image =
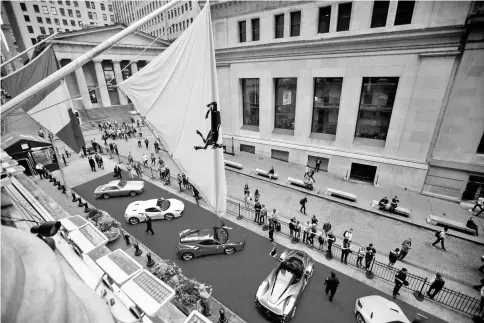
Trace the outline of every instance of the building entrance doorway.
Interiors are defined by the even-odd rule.
[[[462,200],[477,200],[478,197],[484,195],[484,177],[480,176],[476,176],[471,175],[469,178],[466,188],[462,196]]]

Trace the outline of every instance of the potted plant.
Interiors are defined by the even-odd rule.
[[[92,209],[88,214],[87,219],[92,223],[107,237],[109,242],[116,240],[121,234],[121,225],[118,221],[113,218],[106,212],[102,210]]]
[[[165,262],[164,264],[159,266],[154,274],[161,280],[174,288],[178,284],[179,280],[179,274],[180,276],[182,272],[181,270],[175,263],[171,262]]]
[[[180,305],[189,313],[193,310],[199,310],[199,304],[201,299],[199,291],[197,287],[199,283],[193,279],[183,279],[175,288],[175,301]]]

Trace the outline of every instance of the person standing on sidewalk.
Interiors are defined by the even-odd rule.
[[[146,137],[144,141],[146,148],[147,150],[149,147],[149,141]]]
[[[312,224],[316,224],[317,227],[318,222],[318,218],[317,220],[316,215],[313,214],[312,219],[311,217],[311,222]]]
[[[407,273],[408,273],[406,268],[401,268],[403,269],[399,270],[395,276],[395,286],[392,293],[394,299],[396,299],[396,295],[400,295],[399,292],[400,288],[404,285],[408,285],[408,282],[406,281]]]
[[[366,248],[365,261],[365,267],[366,271],[370,271],[371,270],[370,267],[373,260],[376,255],[376,251],[372,244],[368,244],[370,245]]]
[[[470,212],[474,212],[474,211],[477,207],[481,210],[480,211],[476,216],[477,216],[483,212],[484,210],[484,195],[480,194],[482,195],[478,197],[477,201],[472,209],[469,209]]]
[[[141,138],[142,140],[141,136],[139,137],[138,138],[138,147],[141,148],[142,147],[141,144]]]
[[[182,191],[183,190],[182,185],[183,182],[181,174],[178,174],[177,177],[177,179],[179,187],[179,191]]]
[[[45,170],[43,165],[40,163],[39,162],[36,166],[36,170],[39,175],[41,180],[44,178],[46,178],[45,174]]]
[[[349,240],[350,243],[352,240],[353,231],[352,227],[349,231],[345,231],[343,235],[343,237]]]
[[[444,242],[448,229],[446,226],[444,229],[439,232],[436,232],[435,237],[437,238],[435,242],[431,245],[434,246],[438,243],[440,242],[441,244],[442,250],[446,251],[446,249],[444,243]]]
[[[269,224],[269,231],[268,229],[269,237],[270,241],[272,242],[274,241],[273,236],[275,228],[275,223],[272,221],[270,221]]]
[[[146,215],[146,219],[147,227],[145,231],[146,232],[150,232],[152,236],[153,234],[154,236],[154,232],[152,228],[152,220],[150,216]]]
[[[316,162],[315,172],[318,172],[320,169],[321,160],[319,157],[318,160]]]
[[[256,189],[254,195],[254,202],[258,202],[260,197],[260,193],[259,193],[258,189]]]
[[[305,243],[307,243],[307,239],[310,233],[311,227],[310,221],[306,221],[304,228],[303,234],[303,238],[302,242]]]
[[[306,205],[308,201],[307,198],[306,194],[300,201],[301,209],[300,207],[300,212],[306,214]]]
[[[249,186],[247,182],[246,183],[244,187],[244,195],[250,194],[249,193]]]
[[[335,241],[336,241],[336,237],[334,235],[333,231],[329,231],[327,239],[328,243],[328,246],[327,253],[329,257],[332,257],[332,246]]]
[[[151,165],[156,165],[156,158],[154,154],[155,153],[151,153],[151,157],[150,155],[151,159]]]
[[[146,154],[144,154],[142,155],[143,161],[143,165],[146,167],[148,167],[148,158]]]
[[[258,202],[260,201],[256,201],[254,206],[255,214],[254,222],[259,223],[260,223],[261,210],[262,208],[261,204]]]
[[[133,179],[134,177],[132,171],[132,164],[130,163],[127,164],[127,169],[129,176],[130,179]]]
[[[310,242],[311,246],[314,246],[314,238],[316,237],[317,231],[316,224],[312,223],[314,224],[311,224],[311,228],[308,240]]]
[[[196,188],[195,186],[192,186],[193,193],[198,207],[199,205],[199,198],[200,200],[199,192]]]
[[[389,257],[389,262],[388,266],[394,266],[397,260],[398,260],[399,254],[399,248],[397,248],[393,250],[390,250]]]
[[[341,248],[341,263],[347,264],[347,259],[348,255],[350,252],[350,242],[348,238],[344,238]]]
[[[96,171],[95,162],[91,157],[88,157],[88,161],[90,165],[91,169],[91,171],[95,172]]]
[[[399,254],[398,260],[403,260],[406,256],[411,248],[411,238],[407,238],[402,244],[402,248]]]
[[[357,254],[357,260],[356,265],[358,268],[363,267],[362,261],[364,257],[366,252],[366,248],[363,246],[362,246],[358,249]]]
[[[445,282],[442,278],[441,274],[439,273],[437,273],[435,278],[430,281],[430,285],[428,291],[427,289],[427,294],[430,299],[432,299],[441,291],[445,284]]]
[[[339,284],[339,280],[338,279],[333,271],[331,271],[330,276],[331,277],[326,278],[325,283],[324,283],[326,287],[325,288],[325,292],[328,296],[328,292],[330,292],[329,297],[329,301],[332,302],[337,289]]]
[[[289,223],[288,225],[290,233],[290,237],[292,241],[294,238],[294,230],[295,222],[295,218],[293,218],[295,217],[291,218]]]
[[[328,234],[331,229],[332,226],[329,220],[328,221],[324,223],[322,228],[324,233],[325,233],[326,237],[328,237]]]
[[[260,220],[259,224],[265,224],[265,221],[267,217],[267,209],[266,209],[264,204],[263,203],[261,210]]]

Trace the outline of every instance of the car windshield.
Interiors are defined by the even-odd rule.
[[[226,229],[222,228],[214,228],[214,237],[218,242],[223,244],[227,242],[228,240],[228,232]]]
[[[302,276],[304,272],[304,266],[301,260],[293,257],[283,261],[280,266],[280,269],[283,269],[288,271],[292,273],[297,279],[301,277],[303,277]]]
[[[119,188],[122,188],[126,186],[127,182],[123,180],[120,180],[117,185]]]
[[[170,206],[170,202],[167,200],[158,200],[157,205],[162,211],[166,211]]]

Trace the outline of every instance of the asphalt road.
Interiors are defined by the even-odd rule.
[[[248,323],[268,322],[259,314],[254,305],[254,297],[260,283],[277,264],[276,260],[269,256],[272,245],[270,240],[227,220],[226,225],[239,228],[245,236],[246,242],[244,251],[228,256],[220,255],[198,258],[185,262],[177,258],[175,250],[179,232],[189,228],[209,228],[220,224],[220,220],[212,213],[198,206],[191,201],[184,200],[150,183],[145,182],[145,192],[137,197],[119,197],[106,200],[94,198],[93,193],[96,187],[113,179],[112,175],[107,175],[77,187],[73,189],[95,207],[106,211],[123,224],[130,234],[163,258],[173,260],[182,268],[184,275],[213,286],[213,296],[236,313]],[[341,283],[331,304],[324,292],[324,279],[328,276],[331,268],[316,262],[315,271],[297,306],[297,310],[292,322],[306,323],[318,321],[328,323],[346,323],[355,322],[354,311],[355,300],[360,297],[371,295],[380,295],[386,298],[391,297],[344,274],[336,273]],[[185,204],[185,215],[171,221],[162,220],[153,222],[154,236],[145,233],[146,225],[142,223],[134,226],[128,225],[124,219],[124,212],[128,204],[137,200],[145,200],[160,197],[181,199]],[[411,321],[419,312],[428,318],[428,322],[445,322],[398,300],[397,303]],[[282,252],[285,248],[278,246],[278,253]],[[129,178],[125,172],[122,178]]]

